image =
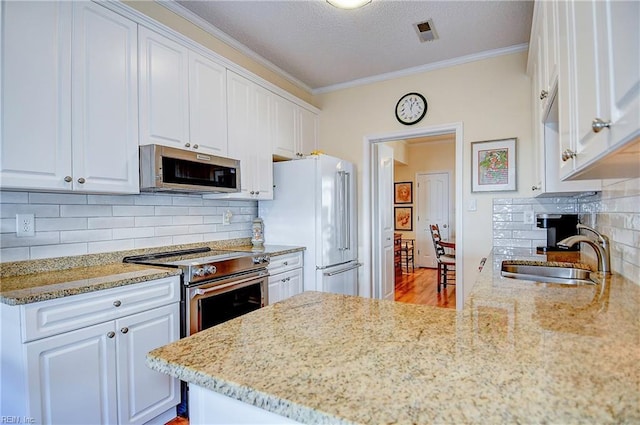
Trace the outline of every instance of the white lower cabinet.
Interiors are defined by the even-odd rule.
[[[142,424],[154,420],[162,424],[175,415],[175,407],[180,401],[179,381],[146,367],[146,356],[149,351],[179,339],[179,278],[167,278],[118,288],[20,306],[2,305],[2,397],[0,407],[3,415],[31,418],[37,423],[52,424]],[[56,328],[60,331],[53,335],[39,338],[38,330],[46,329],[49,333]],[[94,312],[95,322],[88,324],[86,319],[92,315],[82,306],[86,303]]]
[[[273,304],[303,292],[303,257],[302,252],[296,252],[272,257],[268,269],[270,273],[268,287],[268,303]]]

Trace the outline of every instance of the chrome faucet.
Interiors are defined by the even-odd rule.
[[[610,259],[610,248],[608,236],[603,235],[594,229],[585,225],[578,223],[576,227],[579,232],[582,229],[587,230],[595,234],[598,238],[597,242],[592,239],[580,234],[568,237],[558,242],[557,245],[562,248],[568,248],[580,242],[584,242],[592,246],[596,253],[598,261],[598,270],[606,274],[611,274]]]

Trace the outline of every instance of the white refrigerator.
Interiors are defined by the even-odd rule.
[[[357,250],[357,207],[355,166],[350,162],[326,155],[313,155],[303,159],[274,163],[274,200],[259,201],[259,215],[264,221],[265,244],[297,245],[306,247],[304,254],[304,289],[353,295],[358,295],[358,269],[362,264],[358,263]]]

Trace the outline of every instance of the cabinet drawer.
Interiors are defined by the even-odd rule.
[[[272,275],[290,270],[297,268],[301,268],[303,265],[303,255],[302,251],[286,254],[271,257],[270,263],[268,267],[269,273]]]
[[[178,302],[180,298],[180,281],[178,276],[162,279],[127,286],[40,302],[22,306],[22,341],[26,342],[114,319],[174,302]]]

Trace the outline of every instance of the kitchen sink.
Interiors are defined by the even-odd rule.
[[[592,272],[588,266],[576,263],[529,261],[508,260],[502,262],[501,275],[505,277],[547,283],[556,283],[570,285],[593,285],[597,283],[590,278]]]

